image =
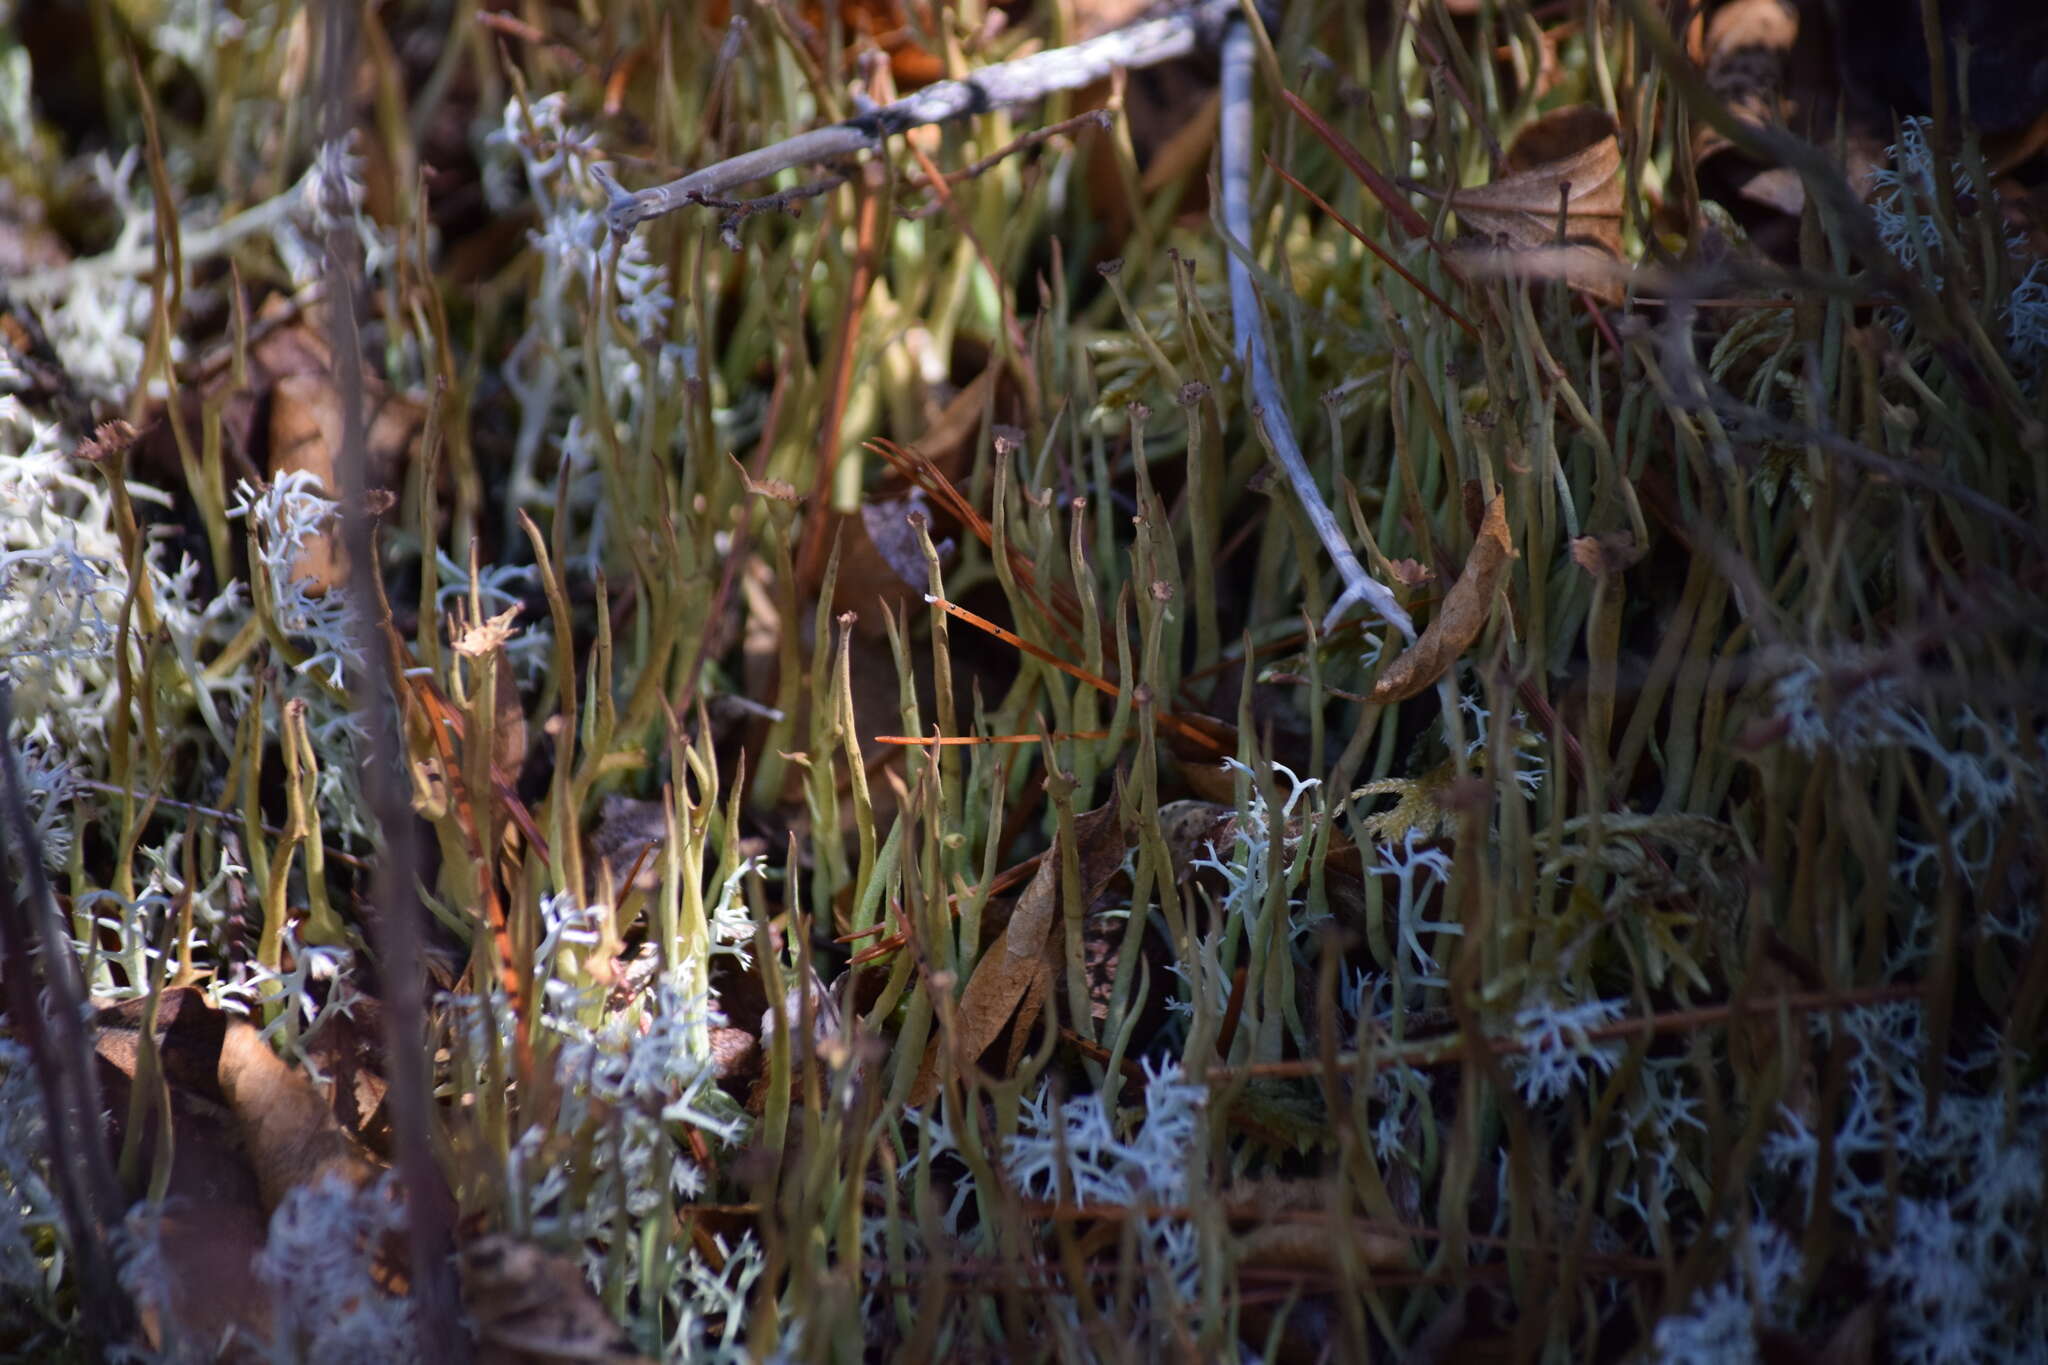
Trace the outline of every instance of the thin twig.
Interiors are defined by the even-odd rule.
[[[1368,604],[1412,642],[1415,638],[1413,622],[1389,589],[1369,576],[1346,541],[1338,521],[1314,482],[1289,420],[1286,403],[1271,367],[1258,294],[1247,262],[1251,248],[1250,190],[1252,157],[1251,94],[1254,48],[1252,35],[1241,24],[1233,26],[1222,41],[1221,181],[1224,231],[1233,240],[1228,258],[1234,349],[1245,359],[1254,405],[1253,414],[1311,524],[1344,581],[1344,589],[1325,614],[1325,626],[1336,621],[1356,600]]]
[[[773,194],[751,199],[735,200],[706,195],[693,196],[692,203],[728,211],[719,226],[721,242],[736,253],[743,247],[738,230],[748,218],[766,213],[789,213],[792,217],[799,216],[801,204],[846,184],[848,176],[842,173],[833,173],[820,180],[806,183]]]
[[[13,744],[11,689],[0,676],[0,783],[4,783],[4,821],[0,821],[0,974],[9,1026],[29,1051],[42,1094],[50,1159],[85,1310],[80,1319],[97,1342],[110,1347],[133,1339],[132,1306],[119,1284],[106,1237],[120,1222],[125,1199],[104,1139],[91,1040],[85,1033],[86,995],[66,930],[44,871],[44,851],[29,817]],[[8,861],[9,844],[20,863],[20,895]],[[41,958],[42,991],[37,990],[35,959]]]
[[[1239,7],[1238,0],[1200,0],[1175,14],[1130,25],[1067,48],[1050,50],[990,66],[965,79],[937,82],[907,97],[843,121],[729,158],[663,185],[632,192],[622,189],[603,166],[593,166],[592,175],[609,195],[608,220],[612,233],[624,237],[641,223],[794,167],[831,161],[880,148],[887,138],[915,128],[1039,100],[1058,92],[1082,88],[1108,77],[1113,70],[1149,67],[1182,57],[1215,40]]]
[[[1949,498],[2008,530],[2037,549],[2048,549],[2048,535],[1991,497],[1931,467],[1896,458],[1819,426],[1788,421],[1719,391],[1711,399],[1716,413],[1732,424],[1739,424],[1742,435],[1776,442],[1808,444],[1898,484],[1916,487],[1940,497]]]
[[[1796,1014],[1840,1010],[1925,996],[1925,983],[1910,982],[1849,989],[1752,998],[1662,1014],[1623,1019],[1584,1029],[1584,1040],[1590,1044],[1633,1037],[1690,1032],[1724,1023],[1735,1016],[1771,1015],[1781,1010]],[[1374,1070],[1387,1070],[1398,1066],[1425,1067],[1463,1063],[1478,1055],[1472,1042],[1462,1033],[1376,1047],[1368,1054]],[[1318,1058],[1208,1068],[1202,1080],[1211,1085],[1253,1078],[1313,1077],[1324,1073],[1326,1063]],[[1526,1037],[1482,1037],[1478,1039],[1476,1049],[1500,1058],[1530,1051],[1533,1044]],[[1337,1057],[1339,1070],[1354,1070],[1360,1062],[1357,1053]]]
[[[177,810],[247,827],[248,821],[244,813],[176,799],[151,793],[147,796],[156,806]],[[144,799],[145,794],[111,783],[90,779],[74,778],[71,784],[78,788],[113,796],[126,796],[139,800]],[[369,870],[370,864],[365,860],[335,849],[327,849],[324,857],[360,870]],[[267,823],[260,823],[255,827],[274,839],[287,837],[285,830]]]
[[[963,167],[945,173],[942,178],[944,185],[954,185],[978,178],[1014,155],[1067,133],[1090,127],[1104,132],[1113,126],[1114,117],[1107,109],[1094,109],[1050,125],[1024,133],[1003,147]],[[945,208],[945,201],[936,195],[932,199],[917,207],[901,211],[900,216],[913,221],[928,217]],[[907,181],[908,189],[932,188],[937,182],[924,177],[914,177]]]
[[[826,406],[818,443],[817,469],[811,500],[806,512],[797,562],[800,583],[818,583],[830,548],[826,532],[830,507],[829,495],[842,454],[840,436],[856,368],[863,315],[876,275],[876,262],[880,235],[881,167],[866,169],[856,215],[856,238],[852,278],[841,313],[826,394]]]
[[[366,662],[359,684],[369,751],[362,784],[377,827],[382,855],[375,885],[375,938],[383,987],[385,1059],[397,1165],[405,1192],[415,1321],[423,1359],[465,1365],[471,1355],[469,1335],[463,1323],[445,1181],[438,1167],[432,1137],[432,1080],[424,1004],[423,910],[417,888],[421,873],[415,817],[403,786],[404,756],[391,680]],[[363,356],[357,314],[361,281],[361,242],[345,221],[337,221],[326,235],[331,356],[342,419],[342,446],[339,462],[343,539],[351,569],[352,625],[362,660],[376,660],[384,655],[375,579],[379,572],[371,513],[365,497],[367,467]],[[350,87],[358,19],[353,5],[329,0],[321,12],[321,87],[324,136],[332,143],[346,136],[352,119]],[[336,159],[325,160],[333,202],[347,202]]]

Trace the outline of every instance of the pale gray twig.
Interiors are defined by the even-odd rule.
[[[628,193],[600,165],[591,171],[609,197],[608,224],[621,237],[648,220],[794,167],[830,161],[879,148],[887,138],[914,128],[1042,99],[1056,92],[1083,88],[1121,69],[1135,69],[1171,61],[1215,42],[1239,8],[1238,0],[1197,0],[1178,12],[1133,24],[1069,47],[1049,50],[985,68],[967,79],[938,82],[904,98],[824,128],[809,131],[770,146],[745,152],[660,186]]]
[[[1337,519],[1318,490],[1292,428],[1284,396],[1273,373],[1258,294],[1247,260],[1251,251],[1252,79],[1255,40],[1242,23],[1233,25],[1222,41],[1220,172],[1224,228],[1237,248],[1228,254],[1234,349],[1246,363],[1254,405],[1253,416],[1265,432],[1269,447],[1345,584],[1342,592],[1326,614],[1325,624],[1334,623],[1353,602],[1364,602],[1411,641],[1416,638],[1412,620],[1390,590],[1368,574],[1348,544]]]

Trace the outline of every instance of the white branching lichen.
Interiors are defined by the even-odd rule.
[[[1619,1042],[1595,1042],[1588,1031],[1622,1017],[1626,1001],[1593,999],[1570,1005],[1558,1004],[1547,992],[1540,992],[1516,1011],[1514,1022],[1522,1047],[1507,1063],[1524,1097],[1533,1104],[1560,1100],[1596,1072],[1612,1073],[1623,1051]]]

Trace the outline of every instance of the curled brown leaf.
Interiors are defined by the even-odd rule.
[[[1002,1033],[1027,999],[1042,1000],[1065,957],[1048,951],[1054,929],[1060,919],[1060,871],[1064,855],[1056,838],[1017,902],[1000,936],[982,955],[959,1002],[951,1042],[963,1060],[977,1059]],[[1074,818],[1083,903],[1093,901],[1121,865],[1126,846],[1115,800]],[[910,1097],[912,1107],[928,1105],[938,1089],[938,1040],[927,1049]]]
[[[1449,203],[1467,229],[1506,253],[1568,249],[1586,258],[1583,283],[1567,274],[1568,282],[1605,293],[1612,290],[1595,266],[1619,258],[1623,215],[1622,161],[1614,123],[1606,112],[1594,106],[1574,106],[1542,116],[1517,136],[1506,153],[1506,175],[1487,184],[1449,193]]]
[[[1459,578],[1446,594],[1441,609],[1417,641],[1399,656],[1375,684],[1370,699],[1382,704],[1406,700],[1434,684],[1478,637],[1486,622],[1502,571],[1515,555],[1506,525],[1504,495],[1496,493],[1486,511],[1473,547]]]
[[[1643,551],[1636,543],[1633,535],[1625,530],[1597,535],[1582,536],[1570,542],[1570,555],[1574,563],[1595,578],[1625,571],[1640,559]]]

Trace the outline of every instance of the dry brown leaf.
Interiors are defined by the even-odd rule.
[[[1449,196],[1450,204],[1468,230],[1509,251],[1574,247],[1591,258],[1614,259],[1620,253],[1623,200],[1620,153],[1613,119],[1595,106],[1574,106],[1545,115],[1520,133],[1506,153],[1507,175],[1484,186],[1456,191]],[[1608,288],[1597,276],[1586,287]]]
[[[1129,928],[1127,915],[1111,911],[1091,913],[1083,925],[1082,966],[1087,985],[1091,1020],[1100,1028],[1107,1023]],[[1171,951],[1156,924],[1148,923],[1137,944],[1141,959],[1149,963],[1153,980],[1160,980],[1172,961]],[[1155,989],[1143,1001],[1145,1016],[1139,1020],[1137,1037],[1144,1037],[1164,1022],[1164,1003]]]
[[[1878,1304],[1867,1300],[1841,1320],[1823,1343],[1816,1345],[1812,1339],[1792,1331],[1769,1327],[1760,1328],[1756,1338],[1760,1358],[1774,1365],[1869,1365],[1877,1353]]]
[[[911,446],[945,477],[956,482],[968,476],[985,415],[1001,416],[1001,410],[1015,406],[1013,401],[1005,401],[992,410],[991,397],[997,396],[1002,367],[993,361],[932,414],[924,431]],[[926,406],[929,412],[933,402],[928,396]],[[1014,395],[1001,394],[1007,400]]]
[[[1714,10],[1704,32],[1705,81],[1737,119],[1763,128],[1782,124],[1790,111],[1786,93],[1789,63],[1799,38],[1800,16],[1792,0],[1731,0]],[[1804,186],[1798,175],[1787,167],[1758,165],[1737,151],[1727,138],[1702,120],[1693,127],[1692,156],[1702,182],[1702,194],[1719,199],[1739,197],[1782,215],[1797,218],[1804,203]]]
[[[388,1085],[383,1073],[384,1037],[382,1004],[372,996],[356,999],[347,1011],[332,1010],[319,1029],[300,1040],[299,1051],[309,1072],[320,1076],[338,1123],[380,1161],[390,1160],[390,1116],[386,1109]]]
[[[1273,1269],[1338,1270],[1342,1236],[1348,1233],[1354,1253],[1363,1264],[1382,1269],[1405,1269],[1414,1265],[1412,1248],[1407,1237],[1381,1230],[1360,1219],[1336,1216],[1334,1211],[1343,1207],[1345,1195],[1325,1180],[1268,1178],[1237,1183],[1223,1192],[1223,1205],[1233,1222],[1256,1224],[1238,1233],[1239,1265]]]
[[[935,512],[924,488],[914,486],[893,496],[871,498],[860,506],[859,524],[866,538],[847,529],[841,530],[841,558],[834,610],[852,609],[862,613],[862,630],[879,638],[885,632],[877,612],[869,610],[866,591],[878,562],[888,570],[885,585],[873,585],[872,599],[878,606],[920,602],[930,580],[920,540],[908,518],[919,515],[930,526]],[[909,449],[936,479],[946,481],[966,477],[984,421],[993,414],[992,399],[999,394],[1000,365],[991,363],[940,407],[927,396],[925,429]],[[952,541],[932,529],[931,536],[943,561],[952,551]]]
[[[178,988],[164,992],[156,1007],[157,1053],[172,1120],[169,1185],[161,1213],[144,1232],[158,1240],[161,1274],[153,1277],[143,1307],[144,1330],[153,1345],[175,1359],[255,1360],[264,1357],[249,1344],[264,1341],[271,1331],[271,1297],[250,1263],[267,1239],[270,1216],[294,1187],[333,1175],[360,1189],[380,1169],[339,1123],[328,1101],[302,1070],[276,1055],[254,1027],[210,1007],[196,989]],[[130,1001],[99,1011],[96,1044],[117,1130],[141,1051],[144,1002]],[[402,1254],[390,1260],[388,1244],[377,1253],[381,1284],[390,1292],[402,1292]],[[145,1157],[158,1152],[160,1111],[150,1105],[142,1138]],[[351,1022],[348,1018],[320,1033],[333,1046],[335,1031]],[[359,1076],[346,1099],[354,1106],[362,1096]],[[331,1045],[322,1059],[332,1065],[339,1055]]]
[[[721,1080],[751,1076],[758,1069],[761,1049],[758,1039],[745,1029],[730,1027],[714,1027],[709,1032],[710,1056],[714,1075]]]
[[[1323,1271],[1339,1272],[1343,1266],[1343,1239],[1348,1232],[1352,1252],[1358,1263],[1378,1269],[1404,1269],[1412,1267],[1412,1256],[1406,1239],[1376,1230],[1354,1220],[1267,1224],[1236,1234],[1236,1264],[1242,1268]]]
[[[1220,802],[1201,800],[1179,800],[1163,804],[1159,810],[1159,821],[1163,840],[1167,848],[1176,884],[1185,884],[1193,877],[1195,860],[1214,857],[1213,848],[1229,849],[1236,819],[1236,807]]]
[[[305,1075],[278,1056],[252,1025],[237,1021],[229,1023],[221,1044],[218,1076],[220,1088],[232,1111],[267,1211],[274,1211],[290,1190],[334,1173],[359,1188],[377,1175],[377,1168],[337,1122],[328,1103]]]
[[[516,780],[525,764],[530,744],[530,731],[519,689],[515,670],[508,653],[498,652],[495,661],[493,736],[493,761],[497,770]]]
[[[1064,955],[1060,935],[1049,933],[1042,944],[1036,969],[1029,978],[1022,998],[1014,1012],[1019,1024],[1011,1032],[1010,1046],[1004,1067],[1004,1074],[1014,1074],[1024,1057],[1032,1022],[1040,1016],[1058,978]]]
[[[921,608],[928,582],[922,550],[906,520],[913,512],[930,518],[930,510],[920,494],[905,498],[864,502],[856,513],[831,512],[828,537],[837,540],[839,559],[830,607],[832,615],[855,612],[854,633],[865,641],[887,640],[886,617],[913,607]],[[892,715],[899,704],[892,663],[884,666],[876,680],[886,683],[887,704]],[[856,691],[864,685],[858,668],[854,680]]]
[[[1161,730],[1178,776],[1195,796],[1204,800],[1228,805],[1234,803],[1236,775],[1220,761],[1221,756],[1236,753],[1238,746],[1236,727],[1210,716],[1187,710],[1175,712],[1174,728]]]
[[[1506,523],[1504,495],[1497,493],[1488,508],[1463,571],[1443,599],[1442,607],[1418,640],[1393,662],[1375,685],[1370,696],[1375,703],[1391,703],[1411,698],[1435,683],[1477,638],[1488,618],[1502,571],[1515,556]]]
[[[977,1059],[1006,1027],[1042,967],[1042,956],[1057,907],[1058,859],[1047,855],[1024,890],[1011,917],[994,944],[981,957],[957,1007],[958,1024],[953,1038],[963,1059]],[[938,1048],[942,1040],[935,1040],[929,1047],[909,1099],[913,1108],[930,1104],[938,1084]]]
[[[1985,149],[1987,163],[1994,178],[2005,177],[2048,148],[2048,109],[2044,109],[2030,124],[2011,132],[1987,139]],[[2036,255],[2041,254],[2037,244],[2031,252]]]
[[[586,843],[588,861],[594,869],[599,863],[608,864],[614,882],[630,877],[631,881],[620,888],[621,893],[627,890],[649,892],[658,889],[660,861],[656,855],[667,833],[663,804],[614,793],[601,798],[599,818]]]
[[[1144,17],[1149,9],[1153,8],[1153,0],[1074,0],[1072,11],[1076,40],[1084,40],[1123,27]]]
[[[469,1243],[460,1254],[464,1306],[476,1327],[478,1365],[568,1365],[572,1362],[605,1362],[609,1365],[650,1365],[593,1295],[579,1266],[570,1258],[548,1253],[509,1236],[491,1235]]]
[[[1625,571],[1640,559],[1643,552],[1629,531],[1617,531],[1594,536],[1582,536],[1571,541],[1569,549],[1573,562],[1595,578]]]
[[[816,58],[825,56],[823,38],[836,24],[847,40],[845,55],[849,70],[856,55],[877,48],[888,57],[892,77],[900,88],[909,89],[943,79],[947,73],[942,57],[927,50],[915,41],[920,29],[911,23],[903,0],[836,0],[828,5],[820,0],[805,0],[803,4],[786,6],[784,11],[798,37]],[[700,10],[705,24],[721,29],[731,22],[735,8],[743,15],[751,11],[751,5],[734,5],[728,0],[712,0]]]
[[[293,373],[280,378],[274,386],[269,435],[269,473],[273,480],[288,472],[303,471],[313,475],[324,498],[337,499],[340,482],[336,464],[343,442],[341,401],[331,379],[323,373]],[[388,484],[424,420],[420,409],[411,401],[371,394],[370,422],[365,441],[373,485]],[[318,595],[346,579],[348,562],[337,519],[330,521],[301,546],[290,569],[295,580],[308,580],[308,591]]]
[[[314,475],[321,495],[333,499],[339,486],[335,461],[341,442],[340,402],[331,382],[317,374],[297,374],[279,380],[274,390],[270,426],[270,475],[273,481],[288,473],[303,471]],[[348,560],[332,518],[302,544],[289,569],[293,580],[307,583],[307,591],[319,595],[346,581]]]
[[[1046,956],[1061,915],[1060,875],[1063,853],[1057,837],[1018,899],[1008,921],[994,943],[982,955],[955,1010],[957,1022],[950,1041],[963,1061],[977,1060],[1011,1022],[1042,972],[1056,977],[1064,953]],[[1121,865],[1125,846],[1115,799],[1076,818],[1074,823],[1083,903],[1092,902]],[[930,1104],[938,1085],[938,1050],[944,1038],[929,1045],[909,1099],[913,1108]]]
[[[1836,1328],[1823,1347],[1818,1358],[1819,1365],[1867,1365],[1876,1356],[1877,1306],[1874,1302],[1866,1301],[1853,1310]]]
[[[1508,176],[1478,190],[1457,194],[1452,205],[1468,223],[1509,237],[1516,245],[1539,246],[1557,242],[1559,206],[1564,207],[1564,239],[1594,242],[1618,253],[1623,205],[1620,152],[1613,119],[1597,106],[1573,106],[1548,113],[1521,130],[1505,152]],[[1490,217],[1496,226],[1482,226]]]
[[[927,527],[931,519],[931,509],[921,489],[912,489],[905,497],[864,502],[860,510],[863,525],[877,554],[902,583],[922,595],[929,583],[928,566],[912,518],[922,518]],[[934,546],[943,557],[950,542]]]
[[[156,1239],[160,1271],[136,1305],[147,1342],[170,1359],[212,1353],[231,1331],[242,1341],[264,1341],[271,1331],[271,1299],[251,1267],[266,1238],[268,1215],[230,1115],[221,1107],[217,1076],[220,1041],[227,1018],[191,988],[172,988],[159,998],[156,1020],[160,1073],[169,1101],[173,1135],[164,1205],[138,1232]],[[98,1011],[95,1041],[102,1098],[112,1131],[110,1146],[120,1148],[139,1056],[145,1001],[133,999]],[[160,1110],[147,1106],[141,1147],[147,1163],[158,1152]],[[254,1351],[222,1353],[222,1360],[255,1359]]]
[[[1231,769],[1219,763],[1207,761],[1179,762],[1176,773],[1189,789],[1201,800],[1214,803],[1229,802],[1234,796],[1236,777]]]

